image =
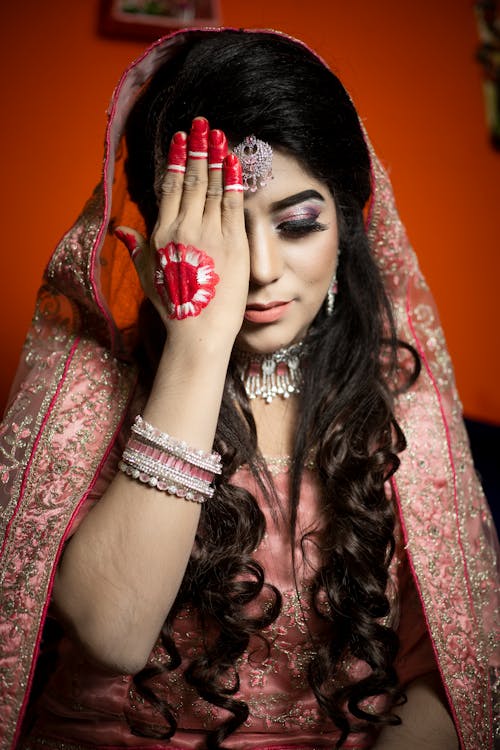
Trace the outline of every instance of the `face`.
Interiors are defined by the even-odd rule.
[[[245,218],[250,251],[250,283],[245,318],[236,342],[240,349],[261,353],[271,352],[302,339],[323,304],[337,265],[338,237],[335,205],[328,187],[305,171],[294,157],[274,151],[273,162],[273,179],[264,187],[245,195]]]

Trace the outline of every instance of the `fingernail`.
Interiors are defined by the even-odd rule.
[[[197,117],[192,122],[191,130],[189,136],[189,150],[188,154],[191,159],[203,159],[207,158],[209,124],[205,117]]]
[[[224,188],[227,191],[233,191],[242,192],[243,190],[242,177],[242,171],[241,164],[238,158],[235,154],[231,153],[224,158],[223,164]]]
[[[135,236],[131,233],[124,231],[120,229],[115,229],[114,233],[117,238],[125,245],[130,255],[133,261],[140,249],[140,247]]]
[[[185,167],[187,156],[187,134],[181,131],[177,131],[174,135],[171,141],[168,154],[167,163],[167,170],[177,172],[185,172]]]
[[[216,129],[209,132],[209,162],[208,167],[212,170],[218,170],[222,169],[222,164],[224,159],[227,154],[228,146],[226,137],[223,131]]]

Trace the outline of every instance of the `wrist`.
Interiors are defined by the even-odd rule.
[[[180,326],[175,326],[175,331],[169,328],[161,359],[184,363],[186,367],[197,369],[206,367],[209,361],[210,367],[219,366],[227,370],[230,356],[234,345],[235,334],[219,331],[215,337],[211,331],[209,336],[195,329],[190,330],[189,321],[184,321]]]
[[[144,418],[158,429],[186,442],[198,449],[210,450],[213,443],[224,387],[231,349],[229,343],[197,340],[185,336],[166,340],[153,385],[143,412]]]

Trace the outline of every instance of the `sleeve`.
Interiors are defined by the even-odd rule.
[[[65,540],[65,544],[73,536],[83,520],[101,498],[116,475],[118,471],[118,465],[124,449],[126,441],[126,433],[128,427],[121,430],[114,443],[104,463],[94,484],[79,507],[72,520],[67,534]]]

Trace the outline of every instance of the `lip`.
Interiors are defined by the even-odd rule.
[[[251,304],[247,305],[244,317],[245,320],[252,323],[271,323],[276,321],[283,317],[292,304],[293,300],[287,302],[281,301],[275,301],[265,304]]]

